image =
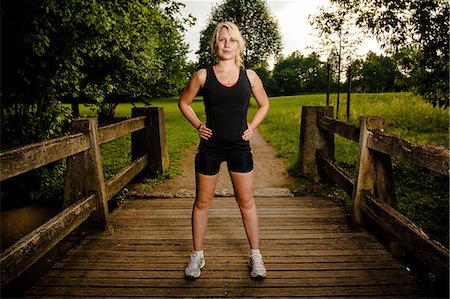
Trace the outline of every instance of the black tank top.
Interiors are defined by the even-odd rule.
[[[238,80],[234,85],[229,87],[221,84],[218,80],[211,66],[206,69],[207,74],[205,83],[202,90],[204,101],[206,116],[206,121],[207,127],[213,131],[213,136],[209,139],[207,143],[215,142],[224,143],[247,143],[242,140],[242,134],[247,128],[247,114],[251,93],[251,85],[246,73],[245,69],[241,68],[239,72],[239,76]]]

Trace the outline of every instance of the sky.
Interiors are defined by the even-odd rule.
[[[283,55],[287,56],[296,50],[305,55],[307,55],[313,51],[307,47],[314,44],[316,39],[313,34],[314,33],[308,21],[308,15],[317,13],[319,6],[328,6],[329,0],[266,0],[273,16],[277,19],[282,36],[283,44]],[[200,31],[204,29],[209,15],[214,5],[223,1],[217,0],[181,0],[186,6],[182,9],[182,13],[186,15],[190,14],[197,18],[195,26],[189,28],[185,35],[185,41],[189,44],[190,50],[187,58],[192,61],[197,61],[195,53],[199,47],[199,43]],[[374,39],[366,39],[357,54],[365,54],[370,50],[380,53],[380,49],[377,43]]]

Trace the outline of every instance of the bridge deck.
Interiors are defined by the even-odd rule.
[[[213,203],[205,244],[206,266],[200,279],[188,280],[183,277],[183,271],[190,255],[191,245],[190,222],[192,199],[127,200],[111,214],[111,228],[107,231],[90,236],[74,248],[28,291],[27,297],[171,297],[231,297],[246,296],[275,297],[339,297],[343,296],[362,297],[427,297],[417,279],[401,263],[394,259],[384,246],[373,236],[364,231],[349,229],[344,209],[336,199],[322,197],[256,198],[260,220],[261,249],[268,269],[268,277],[263,281],[251,280],[247,268],[247,255],[249,250],[239,211],[233,198],[217,198]]]

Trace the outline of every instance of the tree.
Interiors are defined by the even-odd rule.
[[[215,63],[215,57],[211,51],[209,41],[217,24],[223,21],[230,21],[236,24],[239,28],[246,42],[246,46],[244,54],[244,61],[245,67],[250,68],[258,67],[263,62],[273,56],[279,56],[282,49],[281,36],[277,21],[271,14],[264,0],[227,0],[215,6],[212,11],[206,27],[200,34],[200,44],[199,49],[196,53],[199,57],[199,67],[205,67]]]
[[[142,100],[152,97],[176,94],[184,84],[184,69],[187,46],[182,40],[183,26],[191,20],[177,17],[181,4],[168,0],[95,1],[87,0],[31,0],[26,1],[2,1],[1,10],[1,52],[2,77],[1,106],[1,145],[4,149],[49,139],[67,133],[72,116],[70,110],[63,106],[62,101],[72,102],[89,101],[98,112],[99,117],[111,117],[119,100]],[[31,198],[35,192],[40,199],[46,197],[57,198],[63,184],[57,181],[64,176],[64,160],[2,183],[2,189],[28,191],[22,198]]]
[[[373,52],[369,52],[364,59],[360,59],[353,61],[351,71],[352,69],[352,84],[353,90],[361,92],[375,92],[398,91],[403,89],[405,80],[404,77],[399,70],[395,61],[390,57],[382,55],[378,55]]]
[[[273,77],[278,88],[278,93],[285,94],[297,94],[301,92],[306,92],[323,91],[326,86],[326,71],[324,63],[320,61],[318,53],[313,53],[306,57],[296,51],[284,59],[279,60],[274,66]]]
[[[345,71],[351,63],[351,59],[355,57],[357,46],[362,42],[362,33],[355,29],[355,19],[350,16],[345,10],[339,10],[333,6],[326,7],[328,8],[321,7],[318,14],[314,16],[310,16],[310,24],[318,31],[319,41],[314,49],[328,56],[328,63],[335,66],[337,78],[337,105],[336,112],[339,116],[340,85],[341,81],[341,77],[345,77],[344,75]]]
[[[363,35],[361,31],[356,30],[355,24],[355,20],[344,11],[339,11],[335,6],[330,6],[328,7],[320,7],[319,12],[315,15],[310,15],[309,18],[310,23],[317,32],[318,42],[315,46],[311,47],[320,54],[323,54],[327,56],[329,62],[333,63],[344,73],[346,68],[351,64],[351,60],[355,58],[357,49],[363,39]],[[342,74],[338,71],[338,77]]]
[[[78,0],[67,1],[43,0],[39,1],[20,2],[12,1],[2,5],[2,146],[13,146],[42,140],[61,134],[61,124],[67,117],[61,105],[61,101],[88,101],[105,114],[110,114],[119,100],[132,100],[176,94],[184,83],[185,59],[187,52],[187,46],[182,40],[183,27],[191,19],[177,18],[180,4],[171,0],[145,1],[134,0],[121,2]]]
[[[353,15],[357,20],[356,24],[376,36],[388,53],[395,54],[402,54],[405,59],[402,68],[410,78],[416,92],[423,96],[425,100],[435,105],[447,108],[449,104],[449,37],[448,33],[449,23],[449,6],[447,0],[407,0],[403,1],[389,0],[368,0],[363,2],[356,0],[331,0],[337,5],[340,12],[345,12]]]

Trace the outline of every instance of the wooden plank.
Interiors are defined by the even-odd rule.
[[[145,115],[140,117],[136,117],[113,124],[101,127],[98,128],[99,143],[102,144],[121,137],[136,131],[143,129],[145,126]]]
[[[94,118],[86,119],[89,124],[89,136],[91,144],[91,148],[88,152],[88,158],[86,162],[87,164],[88,170],[84,175],[84,187],[87,192],[94,192],[97,194],[96,198],[96,212],[95,223],[98,227],[103,229],[107,227],[109,220],[109,212],[104,178],[102,161],[98,133],[98,120]]]
[[[352,197],[353,203],[352,218],[355,225],[361,225],[362,221],[360,203],[363,190],[370,191],[373,195],[375,187],[376,177],[373,152],[369,150],[367,145],[371,130],[382,130],[386,129],[387,124],[386,120],[380,117],[360,116],[360,126],[359,149],[357,167],[357,176],[355,180],[355,185]]]
[[[331,118],[331,117],[324,116],[319,118],[317,124],[320,129],[329,131],[351,140],[359,143],[360,128],[356,126]]]
[[[336,184],[346,192],[350,197],[353,195],[354,185],[354,179],[352,178],[336,165],[336,163],[327,158],[318,150],[316,157],[320,173]]]
[[[333,225],[334,220],[326,217],[332,214],[341,224],[346,215],[341,202],[330,199],[331,204],[322,211],[324,217],[316,218],[315,213],[320,212],[320,208],[312,206],[316,199],[311,197],[306,199],[290,198],[258,201],[258,209],[264,217],[260,218],[261,249],[268,271],[268,279],[261,281],[253,280],[249,277],[247,264],[249,248],[239,211],[233,199],[216,200],[211,208],[208,229],[204,244],[206,263],[201,279],[195,280],[185,280],[183,271],[192,249],[189,217],[192,209],[192,200],[180,199],[126,201],[111,214],[110,229],[87,237],[61,260],[27,293],[26,297],[72,296],[91,297],[190,297],[283,297],[312,296],[326,297],[357,296],[364,297],[428,297],[417,278],[387,252],[386,247],[373,236],[364,231],[354,230],[342,225]]]
[[[132,163],[124,168],[119,172],[112,177],[105,183],[107,201],[115,195],[121,190],[140,172],[147,166],[149,158],[147,154],[132,162]]]
[[[394,284],[399,281],[404,280],[410,280],[416,282],[413,276],[405,276],[395,270],[371,269],[370,273],[365,269],[354,269],[350,270],[330,270],[324,271],[320,270],[300,271],[270,271],[270,279],[289,279],[293,280],[302,279],[341,278],[352,279],[356,277],[367,277],[375,282],[380,278],[385,278],[389,280]],[[146,271],[137,270],[121,271],[112,269],[106,270],[89,270],[89,278],[143,279],[162,279],[160,271]],[[74,269],[63,268],[59,269],[52,269],[41,279],[51,281],[52,278],[73,278],[82,279],[86,277],[87,271],[84,269]],[[247,271],[230,271],[226,278],[232,279],[248,279],[248,275]],[[180,270],[175,271],[166,271],[164,274],[164,279],[181,279]],[[224,274],[219,271],[214,271],[210,270],[208,274],[208,279],[224,279]],[[39,281],[36,285],[40,285]]]
[[[334,135],[332,131],[320,130],[317,125],[317,121],[323,117],[321,116],[333,116],[333,107],[323,107],[303,106],[302,109],[300,135],[298,165],[302,174],[317,180],[320,178],[319,176],[316,159],[316,150],[322,150],[326,156],[333,160],[334,158]]]
[[[34,169],[36,169],[50,163],[84,151],[90,148],[89,136],[85,133],[80,133],[50,140],[0,152],[0,181],[16,176]]]
[[[209,287],[209,288],[224,284],[224,279],[216,278],[215,279],[201,280],[195,283],[188,280],[170,280],[162,278],[147,279],[133,278],[96,277],[80,281],[78,278],[55,278],[42,280],[36,285],[43,286],[57,286],[62,287],[66,286],[81,287],[108,287],[113,286],[125,288],[131,285],[138,287],[158,287],[162,288],[181,287],[190,288],[194,287],[199,288]],[[414,283],[413,279],[409,277],[405,278],[401,277],[397,279],[392,283],[392,277],[378,277],[376,280],[369,277],[354,277],[351,281],[346,277],[331,277],[317,278],[305,277],[300,281],[293,279],[276,279],[272,281],[263,281],[253,280],[247,281],[242,279],[230,278],[227,279],[227,284],[232,287],[242,286],[249,287],[264,287],[268,286],[273,287],[328,287],[344,285],[350,286],[375,286],[381,284],[390,284],[399,286],[406,285],[410,285]]]
[[[162,297],[173,298],[177,297],[194,298],[203,297],[207,298],[214,297],[273,297],[277,298],[286,297],[313,297],[311,296],[326,297],[362,296],[389,297],[391,298],[395,296],[413,298],[422,298],[422,293],[416,288],[403,288],[397,285],[391,286],[358,286],[354,287],[346,286],[318,287],[302,287],[301,285],[289,287],[244,287],[241,285],[234,287],[226,284],[227,281],[213,287],[194,287],[201,283],[201,279],[192,282],[193,287],[186,288],[182,287],[163,288],[155,287],[144,287],[124,288],[112,286],[108,287],[85,287],[81,288],[65,287],[36,287],[33,292],[30,292],[29,296],[38,295],[43,293],[49,296],[62,296],[91,297],[117,297],[118,293],[122,297]]]
[[[95,195],[92,195],[87,198],[78,202],[60,213],[24,237],[1,254],[1,284],[2,288],[14,279],[46,253],[65,237],[86,220],[95,208]]]
[[[401,244],[407,248],[409,252],[421,261],[438,275],[448,280],[449,266],[449,251],[445,247],[429,238],[417,225],[394,209],[385,203],[378,200],[371,194],[364,192],[363,195],[362,210],[372,219],[386,231],[401,241]]]
[[[368,141],[367,146],[372,149],[400,159],[407,162],[412,163],[425,168],[444,175],[449,176],[449,167],[450,153],[449,149],[443,147],[431,145],[417,145],[398,136],[375,130],[372,130],[368,137]]]

